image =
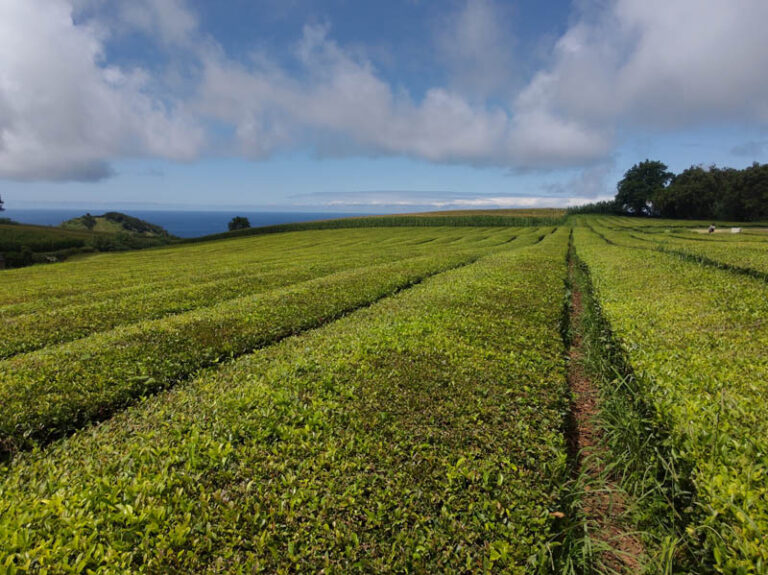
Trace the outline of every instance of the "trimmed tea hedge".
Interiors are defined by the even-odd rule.
[[[465,267],[437,275],[414,287],[322,328],[265,348],[129,409],[101,425],[37,451],[17,456],[0,481],[0,562],[9,572],[270,572],[498,572],[525,573],[532,558],[547,544],[567,467],[563,425],[568,407],[561,330],[567,230],[561,230],[532,247],[495,253]]]

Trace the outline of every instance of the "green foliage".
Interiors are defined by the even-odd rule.
[[[617,192],[615,201],[625,213],[637,215],[651,215],[655,213],[655,196],[664,190],[674,176],[663,162],[646,160],[631,167],[624,175],[617,185]]]
[[[614,199],[609,201],[600,201],[570,208],[568,210],[568,215],[589,214],[622,214],[622,208]]]
[[[0,224],[0,252],[6,253],[11,252],[20,252],[25,246],[33,252],[47,252],[69,248],[83,247],[93,235],[89,233],[65,230],[49,227],[20,224]]]
[[[95,251],[118,251],[147,248],[167,244],[172,240],[163,230],[163,236],[147,236],[124,232],[119,233],[109,232],[91,231],[84,225],[79,225],[74,228],[61,228],[0,222],[0,254],[4,254],[8,267],[21,267],[35,263],[42,263],[60,260],[75,254]]]
[[[565,222],[565,216],[537,215],[515,216],[494,214],[495,210],[489,210],[482,213],[473,213],[466,215],[450,215],[450,211],[427,215],[405,215],[360,217],[282,224],[252,228],[184,240],[188,243],[243,236],[272,234],[291,231],[394,227],[521,227],[558,226]]]
[[[631,233],[596,227],[609,243],[585,226],[576,229],[576,245],[593,278],[597,298],[635,376],[631,396],[647,402],[653,415],[640,420],[643,424],[623,437],[635,437],[638,444],[651,445],[654,436],[659,453],[667,453],[668,457],[645,458],[645,470],[656,478],[657,460],[668,475],[660,484],[667,486],[668,502],[655,513],[668,515],[671,540],[678,539],[676,561],[684,572],[763,573],[768,562],[768,546],[764,537],[768,527],[768,492],[762,479],[768,471],[768,432],[762,401],[768,376],[768,363],[763,352],[768,342],[768,332],[760,319],[768,313],[764,281],[692,262],[659,251],[653,241],[634,238]],[[685,566],[681,558],[688,557],[696,567]],[[639,453],[630,444],[629,452]]]
[[[567,407],[560,328],[567,231],[563,229],[530,248],[502,250],[463,268],[439,274],[421,284],[324,327],[263,349],[220,368],[204,371],[191,383],[145,401],[97,427],[41,450],[17,456],[0,479],[0,561],[8,570],[62,572],[437,572],[444,573],[489,572],[525,573],[538,550],[548,542],[564,476],[567,471],[562,426]],[[370,283],[314,291],[317,300],[351,297]],[[381,271],[369,274],[367,282],[387,281]],[[270,309],[297,309],[288,300]]]
[[[605,570],[579,492],[587,486],[572,478],[564,436],[569,410],[563,350],[566,257],[568,229],[420,225],[302,231],[171,246],[149,251],[99,255],[69,263],[0,273],[0,446],[6,457],[0,475],[0,572],[415,572],[573,573]],[[577,275],[589,312],[580,333],[587,339],[586,360],[603,384],[601,423],[611,454],[604,471],[622,479],[656,573],[765,574],[768,521],[768,428],[763,407],[768,374],[767,236],[756,226],[738,234],[701,234],[708,222],[575,215],[573,243],[584,266]]]
[[[119,212],[108,212],[96,217],[87,212],[84,216],[65,221],[61,224],[61,228],[72,230],[81,230],[98,231],[115,234],[122,233],[132,236],[142,236],[164,238],[172,237],[163,227]]]
[[[83,226],[89,230],[93,230],[97,222],[96,218],[93,217],[90,213],[86,213],[81,219]]]
[[[335,264],[338,254],[325,249],[326,265],[316,264],[314,274],[301,274],[297,268],[284,270],[273,279],[273,290],[260,293],[243,281],[240,285],[241,294],[210,307],[104,331],[68,344],[18,356],[0,364],[0,444],[10,451],[63,434],[91,420],[101,418],[135,398],[168,386],[198,369],[227,357],[239,355],[301,330],[316,326],[360,305],[364,305],[442,270],[469,262],[480,254],[493,250],[494,243],[483,245],[486,237],[478,236],[478,245],[461,247],[452,245],[442,250],[436,247],[413,250],[412,255],[432,252],[433,255],[398,260],[393,253],[407,254],[408,247],[393,248],[389,258],[395,262],[372,265],[378,257],[370,255]],[[77,305],[71,313],[56,315],[53,323],[23,322],[24,316],[11,318],[14,328],[27,327],[29,332],[11,343],[39,345],[50,339],[50,329],[55,326],[66,334],[59,339],[69,338],[70,322],[73,332],[91,322],[80,319],[83,307]],[[107,300],[107,317],[119,308],[119,299],[112,297]],[[130,309],[135,300],[128,299],[127,318],[139,319]],[[105,308],[102,304],[96,308],[97,314]],[[162,299],[160,309],[168,304]]]
[[[692,166],[677,175],[670,174],[664,164],[647,160],[632,167],[618,184],[618,193],[613,201],[593,203],[569,209],[569,214],[601,214],[648,215],[672,218],[743,221],[753,221],[768,218],[768,165],[756,163],[742,170],[727,168]]]
[[[104,258],[61,269],[42,269],[3,276],[11,282],[0,282],[0,318],[0,358],[79,338],[142,320],[159,318],[209,306],[247,294],[254,294],[348,269],[432,253],[448,242],[457,249],[471,248],[497,249],[512,240],[518,245],[535,240],[537,228],[488,230],[476,229],[462,235],[451,229],[434,229],[424,233],[405,230],[323,231],[234,240]],[[289,257],[281,256],[281,251],[290,253]]]
[[[170,235],[165,229],[158,225],[118,212],[108,212],[101,216],[106,220],[120,225],[123,231],[133,234],[146,235],[163,236],[167,237]]]
[[[235,216],[228,224],[228,230],[231,231],[241,230],[250,228],[251,226],[248,218],[240,216]]]

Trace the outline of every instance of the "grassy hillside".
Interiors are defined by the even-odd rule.
[[[134,217],[118,212],[108,212],[102,215],[93,216],[89,214],[63,222],[60,227],[71,230],[83,230],[115,234],[120,233],[125,233],[149,237],[170,237],[169,233],[162,227]]]
[[[116,212],[95,218],[95,222],[90,230],[86,224],[87,220],[82,217],[63,223],[62,227],[42,226],[16,223],[6,220],[0,223],[0,254],[3,258],[7,268],[23,267],[31,264],[59,262],[77,254],[138,249],[168,244],[174,240],[163,228]]]

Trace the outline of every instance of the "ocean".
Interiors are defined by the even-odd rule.
[[[252,227],[257,227],[285,223],[300,222],[368,215],[363,213],[280,212],[218,211],[183,211],[127,210],[115,210],[163,227],[170,233],[178,237],[191,238],[228,231],[227,223],[235,216],[247,217]],[[67,220],[84,215],[87,210],[79,209],[10,209],[0,213],[0,217],[8,218],[21,223],[56,226]],[[90,211],[94,215],[101,215],[104,211]]]

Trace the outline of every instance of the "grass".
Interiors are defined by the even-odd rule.
[[[76,254],[89,253],[96,251],[110,251],[146,248],[169,243],[170,239],[157,237],[142,237],[96,231],[74,230],[45,226],[0,223],[0,253],[4,258],[7,267],[22,267],[37,263],[60,261]]]
[[[280,233],[292,231],[338,229],[406,227],[524,227],[555,226],[562,225],[566,219],[564,211],[552,210],[471,210],[473,211],[445,212],[431,212],[420,214],[357,217],[273,225],[221,233],[185,240],[190,243],[237,237]]]
[[[65,345],[18,356],[1,364],[0,373],[0,452],[11,453],[61,435],[90,421],[103,418],[134,399],[167,387],[197,370],[228,357],[237,356],[302,330],[317,326],[344,313],[418,282],[430,275],[472,261],[477,254],[458,253],[450,256],[428,256],[341,272],[262,294],[242,296],[205,309],[105,332]]]

